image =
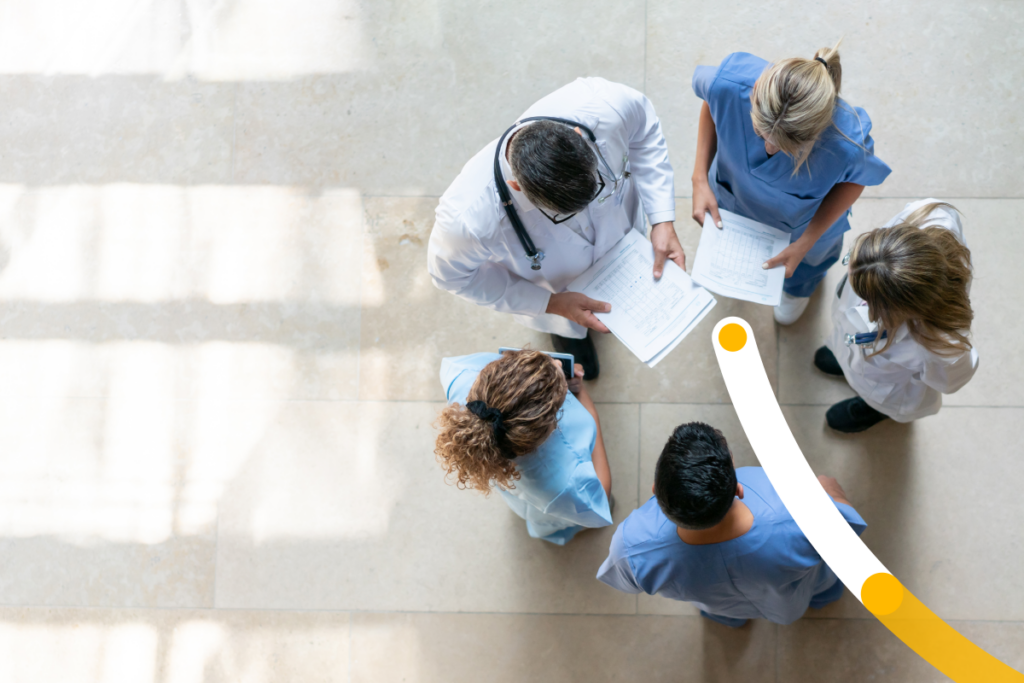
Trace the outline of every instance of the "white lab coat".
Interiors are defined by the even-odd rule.
[[[876,331],[877,323],[869,322],[866,302],[856,295],[845,276],[832,301],[833,332],[826,343],[839,363],[850,386],[872,407],[899,422],[906,422],[937,413],[942,405],[942,395],[956,392],[972,378],[978,366],[979,358],[976,347],[957,356],[939,356],[920,345],[910,334],[906,325],[901,325],[893,336],[893,341],[884,352],[871,356],[872,345],[846,344],[846,335]],[[925,225],[945,228],[954,232],[960,241],[965,244],[962,225],[958,213],[939,206],[932,211]],[[938,200],[927,199],[910,203],[883,227],[888,229],[898,224],[919,207]]]
[[[574,338],[586,337],[587,329],[564,318],[545,313],[551,293],[562,292],[632,228],[645,233],[643,210],[652,224],[675,220],[673,173],[659,120],[649,99],[632,88],[598,78],[580,78],[537,102],[519,117],[550,116],[577,121],[592,129],[597,139],[597,147],[616,175],[631,174],[615,187],[600,159],[598,166],[607,186],[597,199],[570,221],[555,225],[530,203],[523,193],[510,189],[519,216],[537,248],[546,254],[540,270],[534,270],[500,202],[492,167],[497,139],[489,143],[467,163],[440,200],[428,248],[428,269],[435,285],[479,305],[513,315],[518,322],[533,329]],[[502,149],[500,157],[504,180],[514,179]]]

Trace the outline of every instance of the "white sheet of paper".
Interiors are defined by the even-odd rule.
[[[652,368],[662,360],[695,328],[714,307],[717,302],[710,293],[704,290],[707,300],[705,306],[676,339],[654,357],[645,363]]]
[[[707,213],[693,266],[693,280],[713,292],[732,298],[773,306],[780,305],[786,270],[781,266],[768,270],[761,268],[765,261],[779,254],[791,242],[789,233],[724,210],[719,210],[724,228],[718,229]]]
[[[595,314],[640,360],[652,366],[677,345],[714,304],[714,298],[704,289],[694,284],[688,275],[671,261],[666,262],[661,279],[656,282],[653,276],[654,253],[652,244],[636,231],[630,231],[594,265],[569,285],[568,290],[583,293],[594,299],[611,303],[611,312]]]

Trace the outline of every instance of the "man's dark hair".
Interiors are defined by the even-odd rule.
[[[737,486],[736,472],[726,440],[720,431],[700,422],[693,422],[677,427],[665,446],[656,466],[655,477],[655,496],[664,514],[677,526],[693,530],[708,529],[723,520],[732,505]]]
[[[558,122],[542,120],[535,122],[516,132],[509,145],[509,163],[521,188],[531,202],[546,210],[566,214],[581,211],[593,200],[598,190],[596,155],[582,136],[569,126]]]

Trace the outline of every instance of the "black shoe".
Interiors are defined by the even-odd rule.
[[[827,374],[837,376],[843,376],[843,371],[840,365],[834,355],[828,347],[822,345],[815,353],[814,360],[814,364],[818,369]]]
[[[584,380],[593,380],[598,377],[600,368],[597,353],[589,331],[587,337],[581,339],[565,338],[551,333],[551,338],[554,350],[560,353],[573,354],[576,363],[582,364],[584,371]]]
[[[828,426],[837,431],[845,433],[855,433],[863,431],[888,418],[886,415],[872,408],[861,397],[855,397],[838,403],[830,407],[825,415]]]

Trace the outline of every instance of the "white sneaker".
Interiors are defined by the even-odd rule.
[[[780,305],[774,307],[774,320],[781,325],[790,325],[797,321],[806,309],[809,303],[809,297],[795,297],[783,292]]]

